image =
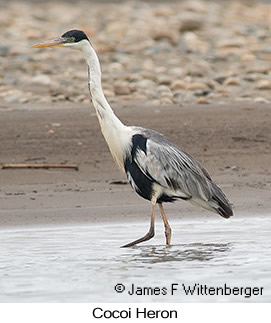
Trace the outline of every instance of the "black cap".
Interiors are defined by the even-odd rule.
[[[78,42],[84,39],[88,40],[89,41],[88,37],[86,35],[83,31],[74,29],[64,33],[61,37],[68,38],[74,38],[74,42]]]

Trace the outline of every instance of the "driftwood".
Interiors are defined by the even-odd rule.
[[[27,168],[40,169],[59,168],[70,168],[78,171],[79,170],[79,166],[75,164],[2,164],[2,169],[22,169]]]

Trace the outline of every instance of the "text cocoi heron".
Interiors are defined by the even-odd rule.
[[[171,230],[162,205],[163,202],[172,202],[178,199],[186,200],[197,206],[204,208],[219,214],[226,219],[234,214],[228,200],[219,187],[214,183],[206,170],[196,160],[166,139],[163,135],[152,130],[131,126],[124,125],[113,112],[103,93],[101,83],[101,70],[97,55],[85,33],[78,30],[72,30],[65,33],[58,39],[49,42],[33,45],[32,48],[55,47],[63,46],[80,50],[85,57],[88,67],[88,83],[90,94],[101,128],[102,132],[114,159],[120,168],[125,171],[132,188],[142,197],[151,202],[151,219],[149,231],[146,235],[124,246],[129,247],[150,239],[154,236],[155,207],[158,202],[165,228],[166,244],[170,246]]]

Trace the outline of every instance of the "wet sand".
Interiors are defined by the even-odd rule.
[[[114,163],[102,135],[94,111],[86,104],[54,104],[53,106],[45,105],[31,105],[2,107],[0,111],[0,138],[0,163],[74,163],[79,165],[79,171],[64,169],[44,169],[40,170],[26,169],[0,169],[1,182],[0,199],[0,228],[29,226],[33,225],[80,224],[109,221],[115,223],[126,221],[149,221],[149,203],[136,195]],[[271,106],[245,103],[240,104],[214,105],[203,106],[197,105],[186,107],[145,105],[140,102],[125,102],[113,108],[124,123],[152,128],[164,134],[175,143],[199,160],[209,172],[214,180],[223,190],[233,204],[235,217],[270,213],[271,203],[270,134]],[[207,211],[196,208],[188,203],[183,201],[165,205],[169,220],[201,216],[213,218],[218,216]]]

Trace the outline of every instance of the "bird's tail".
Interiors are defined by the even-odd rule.
[[[205,200],[201,198],[194,197],[188,201],[195,205],[201,207],[218,214],[225,218],[228,218],[234,215],[233,214],[232,208],[224,193],[222,191],[216,184],[210,181],[209,184],[209,199]]]
[[[220,188],[214,183],[212,183],[212,190],[211,188],[212,195],[210,200],[208,204],[213,208],[213,212],[214,211],[222,216],[222,217],[227,218],[228,218],[234,215],[233,214],[232,208],[229,202],[224,194]]]

